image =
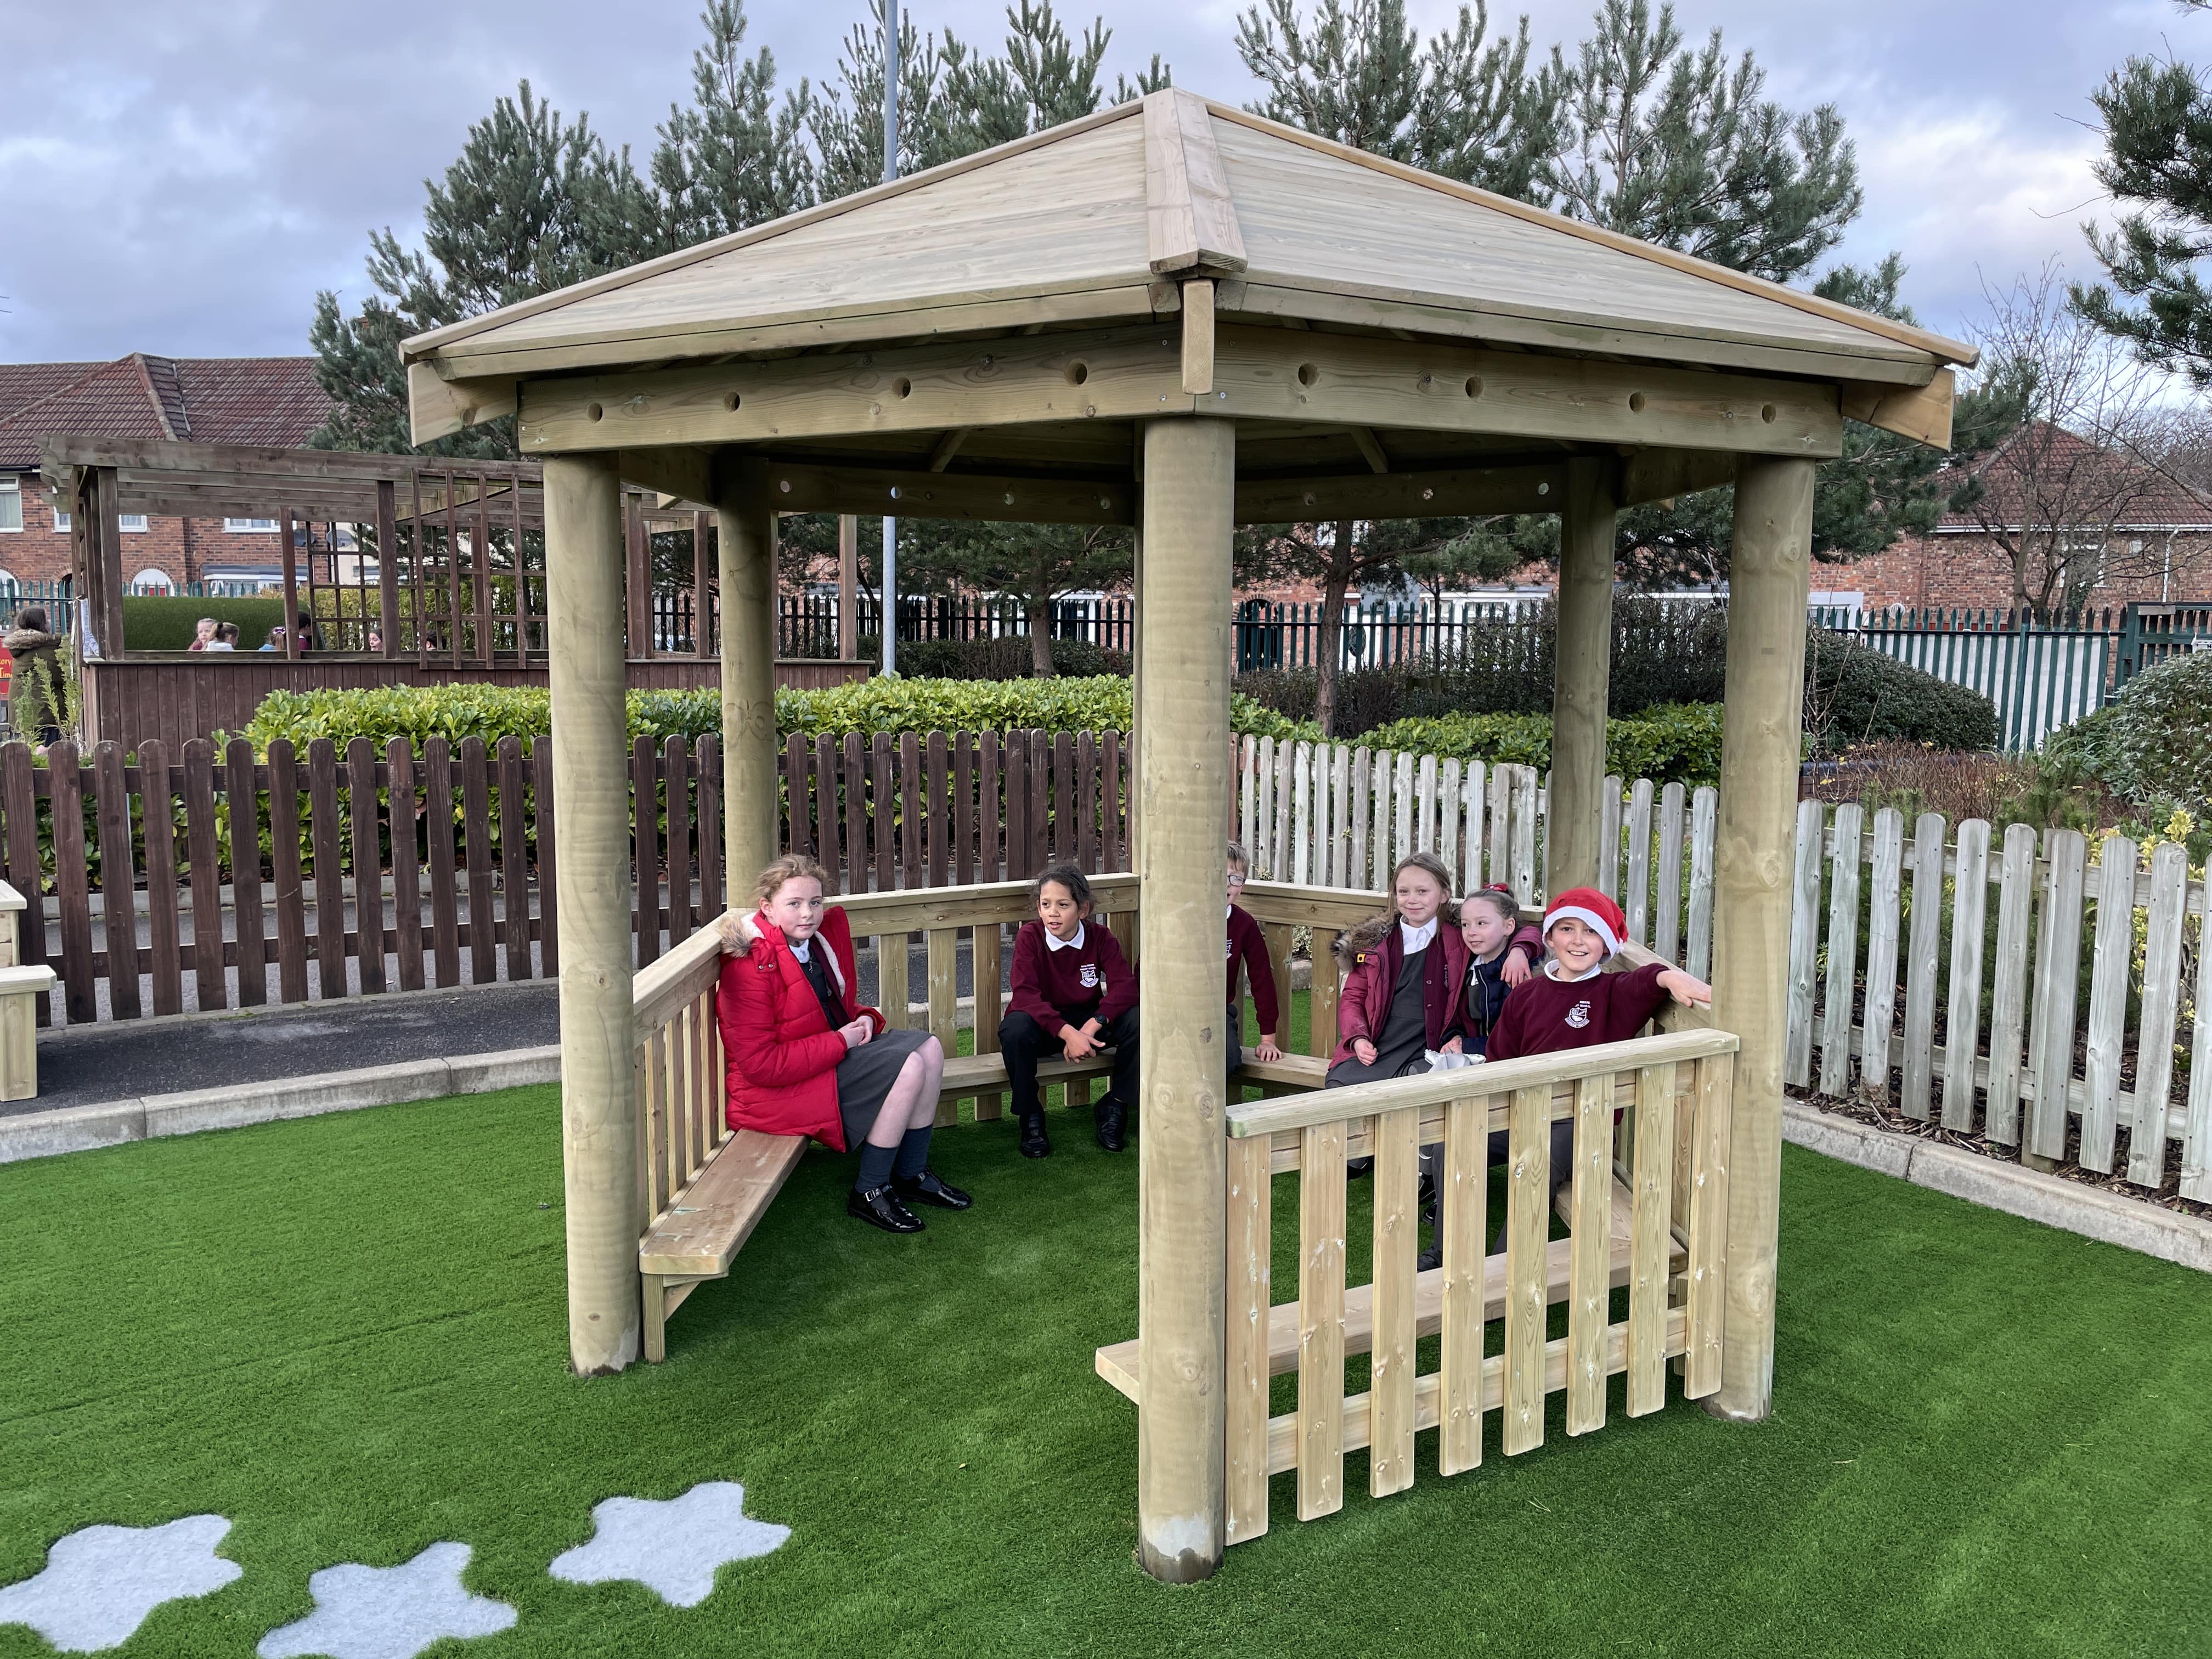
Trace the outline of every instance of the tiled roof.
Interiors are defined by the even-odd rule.
[[[0,364],[0,420],[3,420],[25,406],[51,396],[91,371],[105,366],[96,362],[52,362],[42,363]]]
[[[331,401],[314,381],[313,357],[171,359],[135,354],[105,363],[0,365],[0,471],[36,469],[43,437],[58,434],[287,447],[301,446],[327,417]]]
[[[1990,525],[2049,528],[2049,520],[2063,514],[2081,519],[2081,527],[2117,530],[2212,529],[2212,497],[2119,449],[2106,448],[2054,424],[2031,422],[1973,465],[1987,493],[1980,502],[1943,517],[1940,528],[1950,532],[1976,532]]]

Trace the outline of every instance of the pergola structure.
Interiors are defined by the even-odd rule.
[[[772,538],[779,510],[1131,525],[1138,528],[1137,811],[1145,982],[1141,1163],[1139,1556],[1161,1577],[1203,1577],[1223,1552],[1224,1120],[1221,973],[1233,525],[1557,510],[1564,523],[1551,813],[1553,886],[1594,880],[1598,859],[1615,514],[1626,505],[1733,481],[1736,491],[1714,947],[1717,1024],[1741,1038],[1729,1148],[1724,1344],[1711,1410],[1745,1421],[1767,1414],[1771,1387],[1790,873],[1815,464],[1839,453],[1846,415],[1934,445],[1948,442],[1954,365],[1972,362],[1972,348],[1442,179],[1171,89],[900,181],[413,339],[405,346],[417,441],[512,412],[526,456],[544,461],[556,799],[562,827],[562,1035],[572,1363],[585,1373],[623,1368],[640,1353],[638,1152],[633,1119],[619,480],[644,482],[720,512],[728,866],[735,880],[776,854]]]

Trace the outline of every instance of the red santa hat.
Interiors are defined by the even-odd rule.
[[[1543,929],[1546,938],[1557,921],[1570,917],[1581,921],[1601,938],[1608,957],[1619,951],[1626,927],[1625,915],[1619,905],[1597,889],[1579,886],[1562,892],[1552,900],[1545,910]]]

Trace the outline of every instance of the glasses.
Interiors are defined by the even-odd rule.
[[[1229,886],[1241,887],[1246,884],[1247,878],[1244,874],[1232,872],[1228,874],[1227,880]]]

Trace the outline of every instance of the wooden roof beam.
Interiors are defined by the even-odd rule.
[[[1213,137],[1212,114],[1206,101],[1188,92],[1171,88],[1149,95],[1143,101],[1147,235],[1150,270],[1162,275],[1241,273],[1247,266],[1247,258],[1224,167]]]
[[[1366,426],[1354,425],[1346,428],[1371,471],[1377,474],[1387,474],[1390,470],[1389,459],[1373,431]]]

